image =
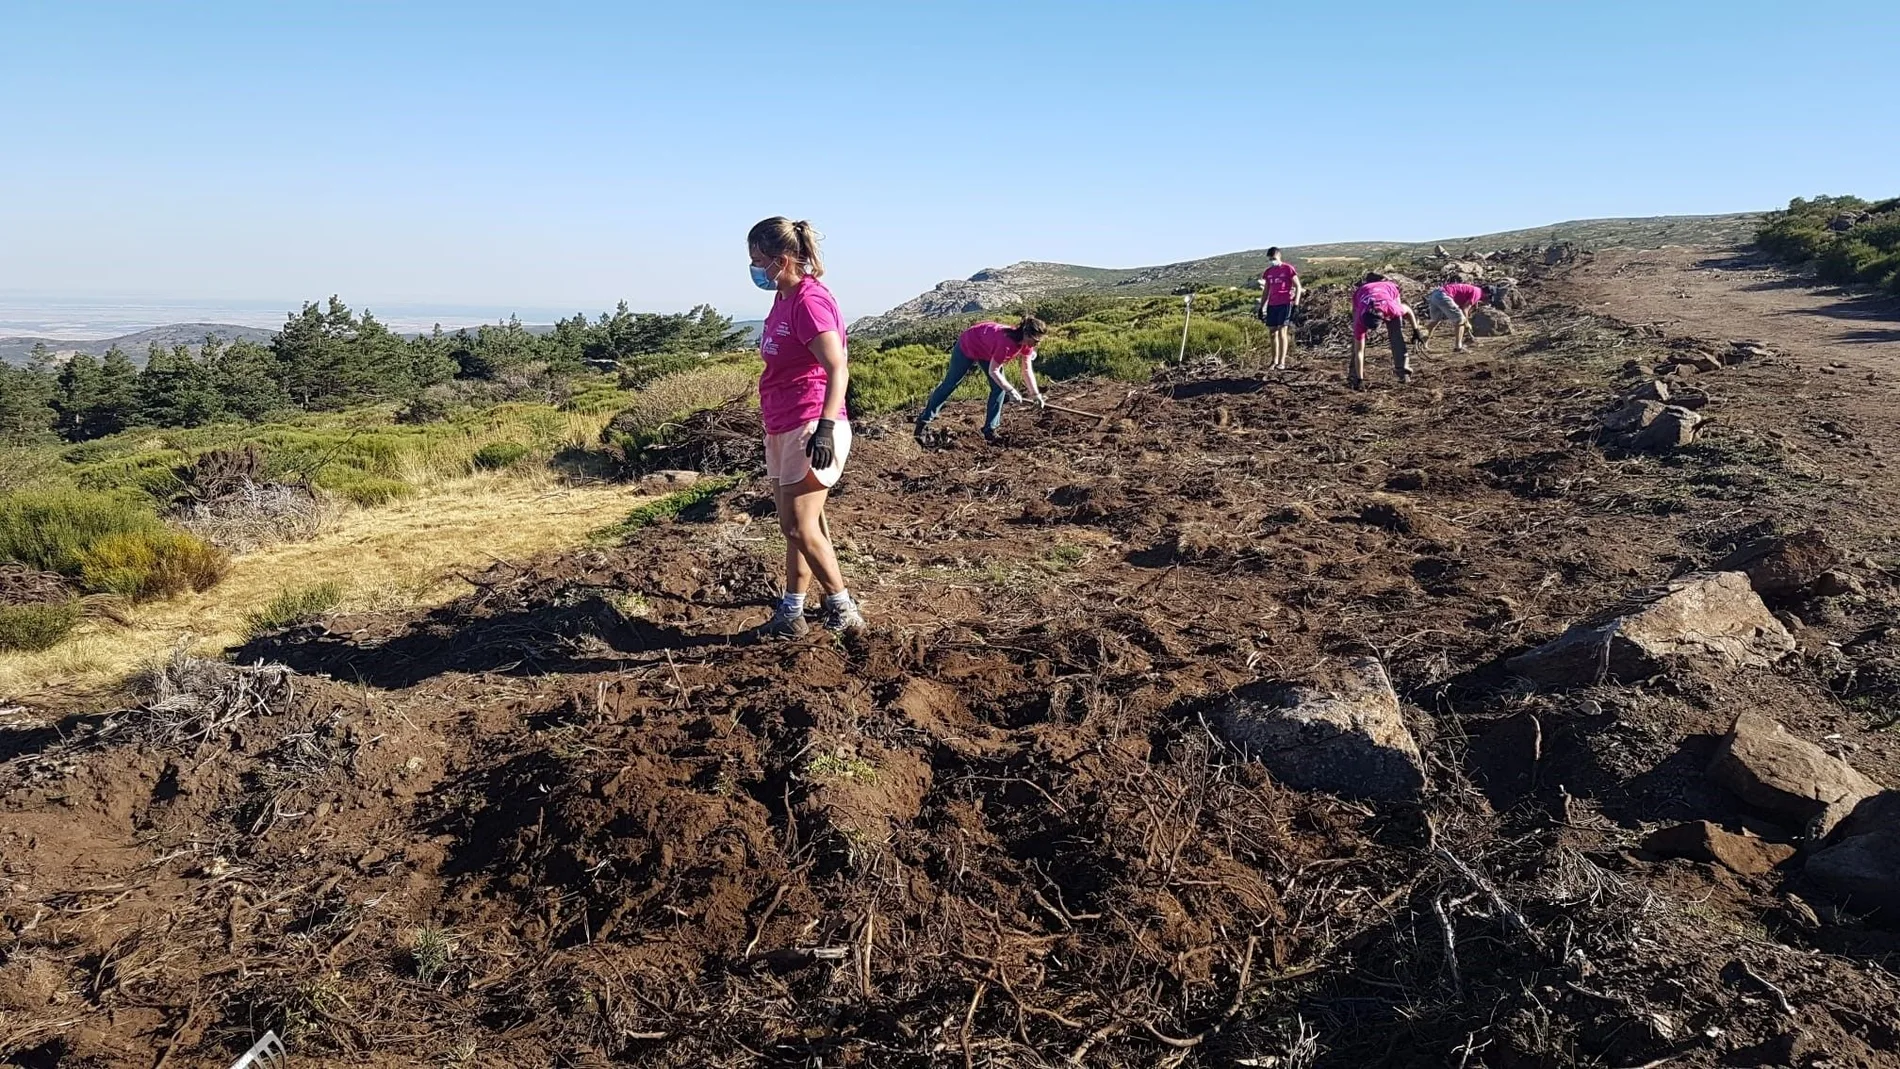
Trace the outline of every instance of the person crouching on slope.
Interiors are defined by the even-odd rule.
[[[1291,315],[1304,293],[1295,266],[1282,261],[1279,247],[1268,248],[1269,264],[1262,274],[1262,297],[1259,314],[1269,331],[1272,356],[1271,370],[1285,370],[1290,349]]]
[[[765,366],[759,386],[768,480],[772,481],[779,524],[787,543],[784,592],[772,618],[762,627],[765,635],[797,638],[808,630],[804,614],[807,587],[814,573],[824,590],[825,626],[835,632],[863,629],[865,621],[847,589],[831,542],[824,512],[828,491],[840,477],[853,440],[845,406],[848,377],[846,323],[830,290],[819,280],[823,273],[817,234],[808,222],[773,216],[754,225],[747,238],[753,282],[777,293],[762,328],[760,347]]]
[[[1428,347],[1432,333],[1439,322],[1451,322],[1455,324],[1454,352],[1466,352],[1468,338],[1475,343],[1475,335],[1470,334],[1471,322],[1470,314],[1485,298],[1484,290],[1479,286],[1461,282],[1455,282],[1434,287],[1427,295],[1428,318],[1421,348]]]
[[[1025,316],[1015,328],[995,322],[980,322],[964,330],[953,345],[945,376],[929,397],[925,408],[916,420],[915,433],[921,443],[927,438],[927,429],[960,383],[973,368],[983,367],[990,387],[983,433],[985,440],[995,445],[1005,399],[1021,403],[1024,397],[1008,380],[1004,373],[1005,365],[1021,359],[1023,379],[1030,395],[1040,406],[1045,402],[1034,369],[1037,346],[1046,332],[1045,323],[1033,316]]]
[[[1411,373],[1407,345],[1401,330],[1405,319],[1410,319],[1415,340],[1419,329],[1415,312],[1403,302],[1398,284],[1373,271],[1355,291],[1352,303],[1353,342],[1347,377],[1349,386],[1354,389],[1364,389],[1364,355],[1366,335],[1383,321],[1385,326],[1398,380],[1402,385],[1410,381]]]

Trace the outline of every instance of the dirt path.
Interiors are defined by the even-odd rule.
[[[1900,302],[1835,287],[1818,286],[1743,250],[1670,246],[1659,250],[1612,249],[1601,252],[1569,277],[1576,303],[1633,324],[1654,326],[1673,336],[1685,334],[1726,339],[1755,337],[1824,367],[1839,365],[1880,375],[1900,376]],[[1898,379],[1885,383],[1890,394]]]

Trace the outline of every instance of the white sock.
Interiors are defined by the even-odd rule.
[[[840,610],[851,606],[853,602],[848,590],[843,590],[835,594],[826,595],[824,599],[824,607],[829,610]]]
[[[779,605],[779,611],[786,615],[803,615],[807,595],[803,592],[797,593],[783,593]]]

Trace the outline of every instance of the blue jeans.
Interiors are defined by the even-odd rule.
[[[987,381],[987,366],[965,356],[959,346],[953,344],[945,377],[932,392],[917,423],[921,426],[935,419],[954,391],[972,369],[984,368]],[[1000,425],[1003,408],[1008,396],[1007,392],[991,380],[986,413],[985,430],[994,433]]]

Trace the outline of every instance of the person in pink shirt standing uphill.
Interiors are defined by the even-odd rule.
[[[1402,334],[1403,321],[1410,318],[1415,341],[1419,330],[1416,313],[1403,302],[1399,285],[1373,271],[1354,292],[1352,303],[1353,342],[1348,371],[1348,385],[1354,389],[1364,389],[1364,354],[1366,335],[1381,323],[1385,326],[1398,380],[1402,384],[1410,382],[1411,372],[1406,341]]]
[[[990,386],[983,436],[995,445],[1005,400],[1023,401],[1023,396],[1008,381],[1003,369],[1011,362],[1021,360],[1023,378],[1031,398],[1041,405],[1044,397],[1033,369],[1037,346],[1046,332],[1045,323],[1033,316],[1025,316],[1017,326],[1009,327],[997,322],[980,322],[964,330],[953,345],[945,377],[933,391],[916,421],[915,432],[919,442],[926,441],[928,424],[934,420],[959,384],[973,368],[983,367]]]
[[[1294,266],[1281,260],[1279,247],[1268,248],[1269,264],[1262,274],[1262,298],[1258,313],[1269,330],[1272,355],[1271,370],[1285,370],[1290,349],[1290,322],[1293,311],[1303,297],[1303,289]]]
[[[1427,294],[1428,321],[1424,331],[1424,347],[1428,346],[1433,329],[1439,322],[1451,322],[1455,324],[1454,352],[1465,352],[1470,324],[1470,311],[1483,302],[1485,294],[1481,286],[1460,282],[1454,282],[1435,287]],[[1475,335],[1469,336],[1475,343]]]
[[[823,513],[829,489],[839,479],[851,446],[851,428],[845,408],[848,374],[845,322],[830,290],[819,280],[823,273],[817,234],[808,222],[773,216],[753,226],[747,238],[753,282],[777,293],[760,334],[764,370],[760,382],[760,407],[764,428],[767,479],[772,483],[780,527],[787,543],[785,584],[777,610],[761,631],[768,636],[797,637],[806,633],[805,602],[807,588],[814,574],[824,590],[825,626],[835,632],[862,630],[866,623],[845,584]]]

